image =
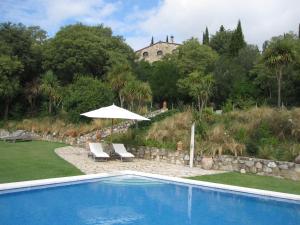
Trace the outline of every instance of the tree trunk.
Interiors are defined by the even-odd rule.
[[[279,109],[281,106],[281,90],[282,74],[282,67],[280,67],[277,75],[278,90],[278,94],[277,105]]]
[[[201,107],[200,96],[197,96],[197,97],[198,111],[201,112]]]
[[[121,94],[120,93],[119,91],[119,95],[120,107],[123,108],[123,99]]]
[[[49,103],[48,110],[49,115],[53,114],[52,113],[52,103],[51,99],[49,99]]]
[[[5,105],[4,116],[4,120],[5,122],[8,118],[9,106],[9,101],[10,103],[9,98],[6,98],[5,101]]]

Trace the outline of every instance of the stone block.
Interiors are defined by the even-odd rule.
[[[230,171],[234,171],[233,167],[231,166],[233,165],[223,165],[218,168],[221,170]]]
[[[295,172],[300,173],[300,164],[295,164]]]
[[[268,173],[272,173],[272,169],[269,167],[264,167],[263,170],[263,172]]]
[[[276,163],[274,162],[270,162],[266,165],[270,168],[274,168],[277,167]]]
[[[257,168],[255,167],[250,167],[249,170],[251,173],[257,173]]]
[[[246,170],[245,169],[241,169],[240,172],[241,174],[245,174],[246,172]]]
[[[296,164],[300,164],[300,154],[295,158],[295,162]]]
[[[257,169],[262,169],[263,167],[262,163],[261,162],[257,162],[255,166]]]
[[[245,165],[249,167],[253,167],[254,165],[254,161],[247,161],[246,160]]]
[[[287,164],[282,164],[277,167],[280,168],[282,170],[288,170],[289,168]]]

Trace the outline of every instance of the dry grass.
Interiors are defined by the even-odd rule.
[[[284,140],[288,138],[294,138],[299,141],[300,139],[300,108],[295,108],[291,110],[282,109],[282,110],[266,107],[260,108],[253,108],[246,111],[237,111],[231,112],[226,115],[231,122],[229,130],[233,132],[243,129],[248,133],[253,133],[255,129],[259,127],[262,122],[266,123],[269,127],[272,134],[281,140]]]
[[[178,141],[182,141],[184,149],[185,149],[189,146],[190,130],[192,118],[192,112],[188,111],[183,113],[178,113],[171,117],[167,118],[162,121],[154,123],[149,130],[147,136],[146,134],[146,139],[149,140],[153,140],[163,142],[170,142],[177,143]]]
[[[25,119],[21,121],[9,121],[4,127],[10,130],[14,130],[19,129],[31,131],[44,134],[54,134],[58,136],[72,136],[74,137],[80,135],[99,129],[107,127],[111,125],[111,120],[105,120],[95,119],[90,122],[92,123],[82,123],[74,124],[63,121],[65,120],[51,118],[49,117],[43,117],[45,118],[29,119]]]
[[[228,112],[220,116],[212,114],[209,120],[204,116],[204,126],[201,128],[205,130],[205,136],[203,133],[196,136],[196,150],[202,154],[209,155],[223,154],[242,155],[256,155],[265,158],[292,161],[300,152],[299,144],[300,138],[300,109],[296,108],[289,110],[284,109],[280,110],[274,108],[264,107],[259,108],[252,108],[248,110]],[[192,114],[189,109],[187,112],[176,114],[159,122],[152,125],[146,135],[146,140],[154,140],[163,143],[170,142],[175,143],[182,140],[185,149],[188,149],[190,138],[190,129],[192,118]],[[258,151],[254,152],[253,145],[257,146]]]

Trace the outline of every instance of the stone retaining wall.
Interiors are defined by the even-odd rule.
[[[97,141],[98,137],[96,136],[100,136],[100,140],[110,135],[111,131],[111,127],[107,127],[102,129],[91,132],[83,135],[77,136],[76,135],[72,136],[67,135],[63,134],[59,134],[58,132],[48,133],[38,134],[33,132],[27,131],[22,131],[25,133],[35,138],[35,139],[56,142],[60,142],[72,145],[80,146],[82,147],[86,145],[87,141]],[[132,124],[134,124],[134,121],[127,120],[125,121],[117,124],[113,126],[113,133],[125,133]],[[152,118],[158,115],[167,111],[167,109],[161,109],[149,113],[145,115],[145,117],[150,118]],[[0,138],[6,136],[11,135],[15,135],[13,134],[20,131],[10,132],[6,131],[8,130],[0,129]]]
[[[200,167],[204,169],[209,169],[229,171],[235,171],[243,173],[251,173],[261,175],[273,176],[291,179],[294,180],[300,180],[300,165],[292,162],[277,161],[260,159],[247,157],[236,157],[228,155],[217,156],[213,158],[211,157],[202,157],[196,154],[194,161],[194,165]],[[153,147],[127,147],[127,149],[133,153],[136,157],[150,160],[163,161],[174,164],[188,165],[189,161],[189,152],[160,149]]]

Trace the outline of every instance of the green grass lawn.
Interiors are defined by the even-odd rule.
[[[54,149],[60,147],[64,146],[64,144],[51,142],[39,141],[22,142],[12,143],[0,141],[0,183],[12,182],[29,180],[49,178],[77,175],[84,174],[75,167],[64,160],[55,154]]]
[[[189,177],[189,179],[212,182],[215,183],[219,183],[238,186],[267,190],[287,193],[296,194],[300,194],[300,181],[295,181],[284,179],[277,178],[273,177],[262,176],[250,174],[242,174],[234,172],[227,173],[217,174],[212,175],[208,175],[192,177]]]

